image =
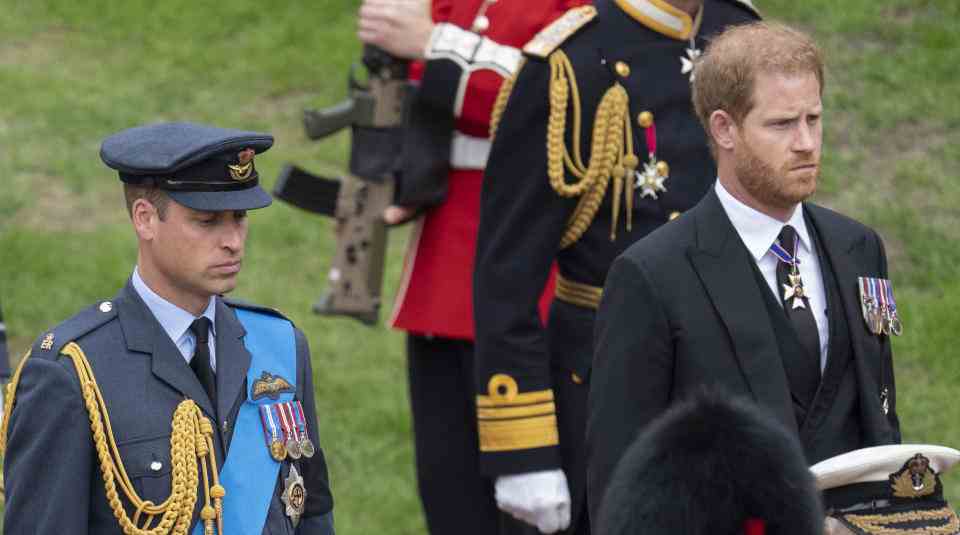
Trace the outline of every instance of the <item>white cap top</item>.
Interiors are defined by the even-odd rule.
[[[900,471],[908,461],[917,454],[921,454],[929,460],[929,467],[937,474],[943,474],[960,460],[960,451],[944,446],[922,444],[882,445],[881,446],[859,449],[824,460],[811,467],[816,480],[816,485],[819,491],[858,483],[889,481],[890,475]]]

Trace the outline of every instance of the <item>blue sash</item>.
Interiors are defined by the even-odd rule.
[[[224,532],[233,535],[261,535],[275,488],[281,464],[271,457],[264,441],[264,433],[260,417],[259,405],[293,400],[293,393],[280,393],[278,400],[266,396],[253,401],[252,388],[263,372],[282,377],[296,388],[296,357],[295,338],[292,324],[287,320],[241,309],[234,309],[238,318],[245,328],[244,346],[251,353],[251,361],[247,376],[247,396],[238,413],[228,456],[220,472],[220,483],[226,490],[223,509]],[[192,535],[203,535],[203,522],[198,520]]]

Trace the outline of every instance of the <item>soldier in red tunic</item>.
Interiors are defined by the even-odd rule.
[[[366,43],[376,45],[397,56],[412,59],[411,78],[419,81],[418,101],[434,118],[434,125],[451,125],[446,198],[441,204],[425,209],[415,206],[393,206],[383,214],[388,223],[395,224],[416,216],[391,325],[408,333],[409,385],[415,437],[418,484],[430,534],[490,534],[533,530],[499,513],[491,481],[479,472],[474,375],[474,326],[472,285],[482,177],[490,147],[490,117],[502,83],[517,71],[522,60],[521,48],[543,28],[582,0],[436,0],[430,5],[425,0],[366,0],[360,8],[358,36]],[[553,291],[549,281],[540,308],[544,313]]]

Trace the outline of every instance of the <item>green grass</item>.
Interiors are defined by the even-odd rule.
[[[92,301],[112,296],[128,275],[136,255],[115,175],[98,160],[99,143],[106,135],[134,124],[166,120],[191,120],[274,132],[277,146],[257,160],[262,175],[272,177],[287,160],[330,174],[346,163],[346,136],[319,143],[306,141],[298,121],[302,107],[329,105],[345,96],[346,69],[360,50],[353,37],[356,0],[303,3],[236,1],[209,5],[193,2],[12,0],[0,20],[0,292],[14,353],[22,353],[36,335]],[[955,76],[960,57],[960,4],[953,0],[759,0],[765,14],[813,31],[830,60],[826,100],[827,143],[823,185],[818,200],[876,227],[886,241],[906,334],[895,341],[900,413],[906,441],[960,445],[960,407],[952,395],[960,374],[954,335],[960,328],[960,316],[953,310],[960,299],[959,189],[955,174],[960,165],[960,77]],[[340,533],[424,533],[414,482],[402,336],[383,327],[370,329],[351,321],[313,316],[308,309],[322,289],[333,243],[331,224],[280,204],[252,215],[248,260],[237,295],[285,310],[305,331],[312,345],[322,441],[329,461]],[[385,295],[394,295],[407,232],[392,233]],[[948,479],[949,498],[960,504],[960,475]]]

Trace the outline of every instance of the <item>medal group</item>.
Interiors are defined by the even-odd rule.
[[[892,283],[886,279],[867,277],[859,277],[858,283],[863,317],[871,333],[878,335],[882,334],[900,336],[903,329],[892,290]]]
[[[314,457],[315,447],[307,434],[302,406],[299,400],[260,405],[260,414],[265,434],[267,448],[272,458],[281,463],[288,457],[295,459]]]

